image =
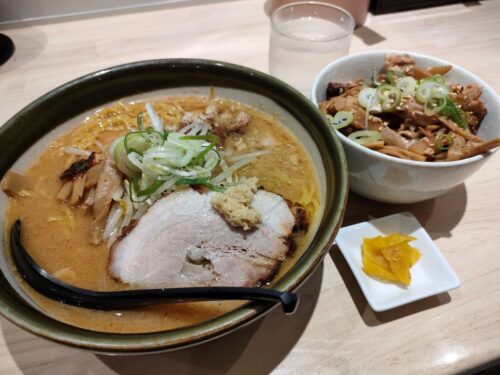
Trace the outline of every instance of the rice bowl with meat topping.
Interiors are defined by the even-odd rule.
[[[437,58],[416,53],[389,50],[358,53],[338,59],[326,66],[316,77],[311,94],[312,101],[326,112],[347,112],[330,119],[331,127],[337,127],[349,164],[350,187],[354,192],[371,199],[388,203],[414,203],[442,195],[460,184],[484,164],[498,148],[500,133],[500,100],[495,92],[486,82],[459,66]],[[387,77],[387,68],[392,63],[386,59],[387,54],[400,58],[399,65],[394,61],[392,77]],[[366,83],[382,86],[377,93],[377,88],[368,86],[362,95],[363,86],[354,82],[361,78]],[[474,99],[468,102],[462,95],[469,91]],[[341,86],[328,88],[328,83],[339,83]],[[356,95],[350,95],[349,89],[357,90]],[[414,94],[403,95],[406,88]],[[386,78],[393,82],[389,85]],[[332,96],[327,102],[327,95]],[[444,83],[442,76],[446,73]],[[452,87],[445,82],[453,83]]]

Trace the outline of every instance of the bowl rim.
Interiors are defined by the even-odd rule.
[[[341,57],[331,62],[320,71],[315,78],[311,90],[311,101],[317,106],[320,104],[316,92],[318,87],[321,83],[326,75],[330,72],[333,67],[350,61],[353,57],[358,58],[376,55],[384,55],[389,53],[400,54],[407,54],[413,57],[432,60],[436,63],[446,65],[452,65],[453,68],[468,76],[474,81],[482,86],[483,90],[487,90],[495,102],[496,106],[500,109],[500,98],[496,93],[494,89],[483,80],[468,70],[460,66],[440,58],[420,53],[402,50],[389,49],[385,50],[373,50],[355,53]],[[353,141],[337,130],[335,131],[343,143],[363,153],[368,156],[379,158],[386,161],[408,166],[423,168],[452,168],[475,163],[480,161],[496,152],[500,147],[497,147],[485,153],[468,158],[454,161],[438,161],[434,162],[407,160],[387,155],[373,150],[363,146]]]
[[[0,140],[4,137],[8,141],[9,134],[19,121],[25,121],[37,110],[58,98],[77,93],[79,88],[108,87],[113,80],[133,76],[132,81],[136,79],[134,73],[141,72],[145,75],[161,70],[162,74],[183,73],[183,69],[194,73],[190,83],[162,87],[179,87],[202,86],[212,75],[218,87],[230,87],[267,96],[300,122],[316,144],[324,165],[327,180],[330,172],[334,178],[330,192],[327,191],[324,214],[312,242],[295,264],[273,287],[280,290],[294,290],[306,281],[331,247],[342,220],[347,202],[348,182],[347,163],[339,137],[326,125],[326,120],[315,106],[296,90],[285,83],[265,73],[242,66],[214,60],[177,58],[148,60],[119,65],[102,69],[75,79],[52,90],[30,103],[0,127]],[[167,331],[129,334],[106,333],[93,331],[69,325],[49,317],[35,310],[15,292],[0,271],[0,314],[16,325],[34,334],[55,342],[96,352],[112,354],[161,352],[196,345],[230,333],[247,325],[275,308],[277,304],[249,303],[221,316],[195,325]],[[5,152],[23,154],[38,138],[28,140],[24,139],[12,143]],[[12,156],[0,162],[0,179],[19,156]],[[37,130],[44,135],[63,122],[58,122],[50,129]],[[307,121],[298,119],[299,115],[306,116]],[[198,77],[204,83],[196,82],[194,77]],[[85,109],[70,109],[81,113]],[[147,92],[134,88],[136,93]],[[226,83],[233,80],[232,86]]]

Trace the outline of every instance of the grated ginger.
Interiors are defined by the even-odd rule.
[[[229,224],[235,227],[240,227],[245,230],[249,230],[257,225],[261,219],[261,214],[250,206],[254,195],[257,190],[257,184],[258,180],[255,176],[251,178],[242,178],[238,185],[227,188],[224,193],[212,193],[211,200],[212,207],[220,213]]]

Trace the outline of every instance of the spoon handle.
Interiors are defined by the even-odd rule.
[[[234,300],[246,300],[280,302],[283,310],[287,314],[295,313],[298,303],[298,296],[293,293],[263,288],[227,287],[200,287],[153,289],[107,292],[94,291],[80,288],[68,284],[52,276],[33,260],[22,244],[21,239],[21,223],[18,219],[12,227],[10,241],[12,257],[20,274],[31,287],[47,297],[64,303],[81,307],[103,310],[115,310],[135,308],[156,304],[195,301]]]
[[[280,302],[283,310],[286,314],[291,314],[295,312],[298,302],[298,298],[296,294],[287,292],[283,292],[271,289],[257,288],[233,287],[200,287],[153,289],[137,290],[110,292],[100,292],[90,291],[69,286],[71,289],[71,296],[67,295],[66,303],[93,308],[105,309],[108,310],[113,309],[117,310],[163,303],[227,300],[244,300],[263,301]],[[69,293],[69,288],[65,287]]]

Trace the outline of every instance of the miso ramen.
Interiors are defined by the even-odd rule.
[[[200,286],[266,286],[284,274],[304,251],[312,238],[319,209],[319,188],[316,173],[309,155],[298,139],[274,116],[232,100],[217,97],[213,89],[209,96],[169,96],[147,102],[120,102],[101,108],[66,133],[51,142],[27,171],[8,172],[2,181],[3,190],[10,196],[5,231],[7,239],[13,222],[20,219],[23,227],[22,241],[36,262],[56,278],[82,288],[99,291]],[[42,296],[20,281],[23,287],[46,314],[65,323],[96,331],[126,333],[162,331],[192,325],[227,313],[242,303],[237,301],[178,303],[121,311],[97,311],[65,305]]]

